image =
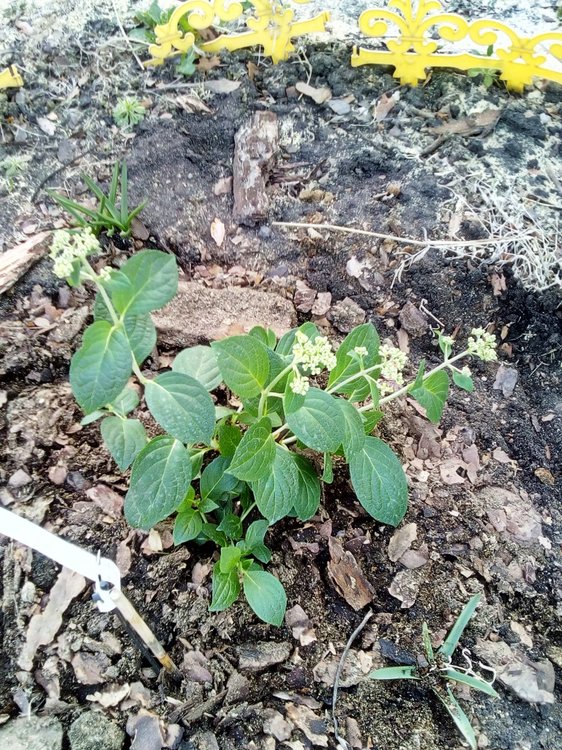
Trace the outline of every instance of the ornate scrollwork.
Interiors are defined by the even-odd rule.
[[[294,21],[294,11],[288,8],[284,0],[250,0],[253,9],[252,14],[246,18],[246,25],[249,31],[238,33],[226,33],[213,40],[201,44],[200,48],[207,52],[216,52],[222,49],[234,50],[261,45],[265,54],[272,57],[274,63],[286,59],[294,48],[292,39],[304,34],[324,31],[326,23],[329,19],[329,13],[322,13],[311,19],[303,21]],[[188,0],[176,8],[168,22],[155,27],[156,42],[148,47],[152,58],[145,64],[153,66],[161,65],[166,58],[191,51],[195,44],[195,34],[191,31],[185,32],[178,26],[184,17],[192,29],[197,31],[211,27],[218,20],[225,23],[234,21],[244,16],[244,5],[234,0]],[[298,3],[306,3],[310,0],[293,0]]]
[[[500,71],[500,77],[512,90],[521,91],[537,76],[562,83],[562,72],[549,67],[553,57],[562,61],[562,32],[549,32],[530,37],[523,37],[505,24],[491,19],[480,19],[470,23],[457,14],[445,13],[439,0],[390,0],[388,7],[396,10],[375,8],[365,11],[359,18],[360,30],[369,37],[382,38],[388,50],[353,49],[352,66],[369,64],[390,65],[395,67],[394,75],[404,84],[415,85],[427,78],[427,69],[437,67],[464,69],[486,68]],[[493,54],[439,52],[439,40],[446,42],[458,42],[467,40],[486,49],[493,48]],[[430,38],[429,31],[436,29],[438,40]],[[395,29],[394,37],[387,38],[391,26]]]

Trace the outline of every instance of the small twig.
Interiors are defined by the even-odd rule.
[[[126,33],[120,18],[118,10],[116,5],[115,0],[111,0],[112,5],[116,20],[122,35],[126,43],[126,44],[137,63],[143,72],[146,72],[146,69],[142,62],[134,50],[130,40]]]
[[[340,737],[338,730],[338,722],[335,714],[338,695],[339,683],[347,655],[354,641],[364,628],[368,621],[373,615],[372,609],[365,616],[357,628],[352,633],[347,642],[339,662],[336,672],[334,680],[332,699],[332,718],[336,742],[341,746],[349,748],[349,744],[344,739]]]
[[[405,238],[371,231],[331,224],[288,222],[273,221],[271,225],[276,226],[298,228],[312,228],[318,230],[338,231],[343,233],[354,234],[373,237],[378,239],[394,241],[398,243],[422,247],[467,247],[477,245],[495,245],[520,240],[527,236],[527,233],[495,238],[454,241],[452,240],[418,240],[410,238]]]

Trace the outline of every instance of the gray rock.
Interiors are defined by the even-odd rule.
[[[189,740],[184,742],[180,745],[179,750],[220,750],[215,734],[210,731],[201,731],[193,734]]]
[[[281,663],[288,659],[291,653],[291,647],[289,643],[283,642],[260,642],[258,643],[241,646],[237,649],[239,657],[239,667],[241,670],[258,671],[265,669],[276,664]]]
[[[62,725],[56,718],[32,716],[28,718],[19,718],[0,727],[0,748],[5,748],[11,750],[61,750],[63,737]]]
[[[121,750],[124,740],[124,732],[101,713],[93,711],[82,713],[72,724],[68,733],[72,750]]]
[[[61,163],[66,165],[71,163],[75,159],[76,155],[76,151],[75,146],[70,140],[66,139],[62,139],[59,144],[57,154],[57,158]]]
[[[337,330],[344,333],[350,332],[351,330],[365,321],[366,315],[365,311],[355,302],[351,298],[347,297],[333,305],[327,316]]]

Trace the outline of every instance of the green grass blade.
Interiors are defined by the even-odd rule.
[[[88,224],[83,217],[82,214],[95,220],[98,216],[97,212],[79,204],[56,193],[51,193],[51,197],[69,213],[82,224]]]
[[[413,666],[403,666],[401,667],[394,667],[377,669],[368,674],[368,678],[376,680],[412,679],[415,680],[419,680],[420,678],[417,673],[417,668]]]
[[[423,622],[422,627],[422,637],[427,660],[431,663],[434,661],[434,653],[431,641],[431,639],[427,623]]]
[[[481,595],[476,593],[465,606],[456,621],[442,646],[439,648],[438,653],[451,657],[457,646],[461,636],[464,630],[468,624],[480,600]]]
[[[447,695],[443,696],[441,693],[434,689],[433,691],[442,703],[466,741],[469,743],[471,750],[477,750],[477,744],[474,731],[466,714],[459,704],[449,688],[447,688]]]
[[[124,229],[129,224],[128,206],[128,182],[127,167],[124,161],[121,168],[121,222]]]
[[[445,672],[445,677],[456,682],[462,683],[493,697],[499,697],[499,695],[491,685],[477,677],[460,672],[452,668],[448,668]]]
[[[115,206],[117,198],[117,194],[119,178],[120,164],[118,160],[115,165],[113,170],[109,193],[109,200],[111,204]]]
[[[128,216],[128,222],[130,223],[132,220],[134,218],[139,214],[146,205],[147,201],[144,201],[140,204],[134,209],[131,212]]]
[[[101,189],[89,176],[84,174],[82,177],[84,181],[90,190],[96,197],[101,203],[106,197],[104,193]]]

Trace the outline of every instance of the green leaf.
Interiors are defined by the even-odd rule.
[[[316,326],[310,322],[306,322],[299,327],[291,329],[280,338],[274,351],[283,356],[288,356],[292,354],[292,349],[295,339],[297,331],[301,331],[310,339],[314,341],[320,334]]]
[[[344,420],[343,424],[344,428],[344,434],[342,442],[343,451],[347,461],[349,462],[352,456],[358,453],[363,447],[365,443],[365,432],[361,415],[353,404],[341,398],[339,404]]]
[[[440,691],[434,688],[433,691],[437,696],[444,706],[453,720],[455,724],[472,750],[477,750],[477,744],[474,731],[467,716],[449,688],[447,686],[447,694],[443,695]]]
[[[109,405],[114,411],[123,416],[125,416],[136,408],[140,401],[138,394],[135,388],[127,385],[114,401]]]
[[[250,484],[260,513],[272,524],[284,517],[291,511],[299,485],[299,474],[292,454],[286,448],[276,445],[274,461],[268,476]]]
[[[468,675],[468,674],[459,672],[453,668],[447,668],[444,673],[445,678],[467,685],[472,688],[489,695],[493,697],[500,697],[494,689],[489,683],[475,676]]]
[[[214,612],[219,612],[228,608],[238,598],[240,591],[240,586],[237,568],[225,574],[220,571],[220,562],[217,562],[213,568],[212,587],[212,599],[209,607],[209,611]]]
[[[190,507],[185,508],[180,508],[176,517],[173,530],[173,540],[175,545],[196,539],[201,533],[203,525],[203,521],[200,514],[197,509]]]
[[[275,442],[272,436],[270,419],[264,417],[255,424],[250,427],[237,447],[227,472],[244,481],[251,482],[268,476],[275,457]]]
[[[217,353],[218,365],[224,381],[230,389],[243,399],[251,398],[260,394],[267,380],[269,372],[269,359],[266,348],[256,337],[246,335],[228,337],[218,342],[213,342],[212,347]]]
[[[242,434],[239,428],[227,422],[221,422],[216,429],[216,437],[221,455],[227,458],[232,458],[242,438]]]
[[[107,415],[109,413],[104,410],[97,410],[90,413],[81,419],[80,424],[82,426],[86,426],[96,421],[102,417]]]
[[[118,416],[113,416],[105,418],[101,424],[101,433],[104,441],[113,458],[121,471],[125,471],[133,462],[138,454],[143,449],[147,442],[146,432],[144,427],[138,419],[125,419]]]
[[[242,553],[240,547],[230,546],[226,546],[221,549],[220,562],[219,560],[220,568],[220,572],[223,574],[227,574],[238,567],[240,562]]]
[[[324,453],[323,459],[324,463],[322,477],[322,482],[330,485],[333,481],[333,463],[331,455],[328,453]]]
[[[434,653],[430,635],[428,627],[426,622],[423,622],[422,627],[422,636],[426,658],[429,663],[434,663]]]
[[[70,369],[70,382],[75,398],[87,414],[109,403],[119,395],[127,383],[132,371],[132,356],[128,341],[121,327],[116,327],[105,321],[97,321],[87,328],[84,334],[82,346],[72,357]]]
[[[373,518],[383,523],[395,526],[400,522],[406,513],[408,502],[408,488],[405,474],[398,458],[385,442],[376,437],[366,437],[364,445],[360,452],[352,456],[349,462],[351,481],[356,494],[361,504]]]
[[[302,521],[306,521],[316,514],[320,504],[321,488],[319,479],[311,462],[303,456],[295,453],[291,453],[298,472],[298,487],[294,495],[294,499],[293,506],[298,517]]]
[[[249,331],[249,335],[256,337],[259,340],[267,347],[271,349],[274,349],[276,345],[277,339],[274,331],[268,328],[267,329],[260,326],[255,326]]]
[[[222,377],[220,373],[217,361],[217,353],[209,346],[197,346],[185,349],[176,356],[172,365],[172,370],[189,376],[199,381],[207,391],[213,391],[222,381]]]
[[[224,533],[217,530],[217,526],[215,524],[205,523],[203,525],[202,533],[206,536],[212,541],[220,547],[227,545],[228,541]]]
[[[384,680],[407,679],[420,680],[416,667],[412,666],[400,666],[398,667],[381,668],[373,671],[368,674],[368,679],[379,680]]]
[[[442,645],[438,650],[438,653],[451,657],[457,646],[464,630],[468,624],[481,598],[481,594],[475,594],[464,607]]]
[[[140,365],[152,352],[156,344],[157,339],[156,328],[149,313],[145,314],[129,314],[125,315],[123,322],[124,329],[128,339],[136,361]]]
[[[191,460],[185,447],[177,440],[168,436],[159,436],[150,441],[137,456],[133,465],[129,490],[126,496],[124,507],[125,517],[129,524],[136,528],[149,529],[162,520],[166,518],[178,508],[186,496],[191,480]]]
[[[162,427],[173,436],[185,443],[202,443],[206,445],[210,443],[215,427],[215,414],[213,401],[204,387],[195,379],[177,372],[166,372],[145,384],[145,399],[151,414]]]
[[[361,417],[363,422],[363,428],[366,435],[370,435],[378,424],[384,417],[384,412],[377,410],[372,410],[361,413]]]
[[[251,523],[246,530],[245,539],[247,549],[251,551],[255,547],[263,544],[269,525],[266,520],[261,519]]]
[[[272,625],[281,626],[284,620],[287,601],[286,593],[280,581],[270,573],[262,570],[249,570],[244,573],[243,586],[244,594],[251,608],[261,620]]]
[[[308,447],[323,452],[335,452],[341,444],[344,438],[345,423],[338,399],[317,388],[310,388],[304,397],[300,397],[302,405],[298,406],[299,398],[295,399],[296,393],[291,396],[292,392],[288,386],[284,400],[286,421],[293,434]]]
[[[177,73],[181,74],[187,77],[189,77],[193,75],[197,69],[195,64],[195,60],[197,59],[195,51],[191,49],[188,54],[181,55],[180,61],[175,67]]]
[[[232,513],[226,513],[217,527],[217,531],[222,531],[230,540],[239,540],[242,535],[242,524],[239,516]]]
[[[336,367],[329,373],[328,388],[343,393],[351,395],[354,401],[364,400],[370,393],[369,385],[363,377],[345,385],[338,385],[359,373],[362,368],[359,358],[349,355],[357,347],[365,347],[369,353],[363,357],[363,370],[377,364],[379,360],[378,354],[380,341],[377,331],[371,323],[366,323],[356,327],[346,337],[336,352]]]
[[[127,313],[132,314],[146,313],[161,308],[174,297],[177,291],[178,281],[178,271],[175,257],[167,253],[151,249],[147,249],[136,253],[122,266],[121,271],[131,281],[131,289],[127,291],[116,291],[112,297],[112,301],[117,311],[121,314]]]
[[[223,456],[219,456],[206,466],[202,473],[200,483],[200,493],[203,500],[209,498],[214,501],[222,501],[227,496],[234,491],[239,484],[239,480],[234,476],[229,473],[229,468],[230,460]]]
[[[468,392],[474,392],[474,384],[471,376],[467,375],[462,372],[457,370],[453,370],[452,373],[453,380],[455,384],[458,387]]]
[[[444,370],[440,370],[425,378],[421,386],[411,388],[409,392],[412,397],[425,408],[427,417],[432,423],[436,423],[440,420],[449,392],[449,379],[447,374]]]

